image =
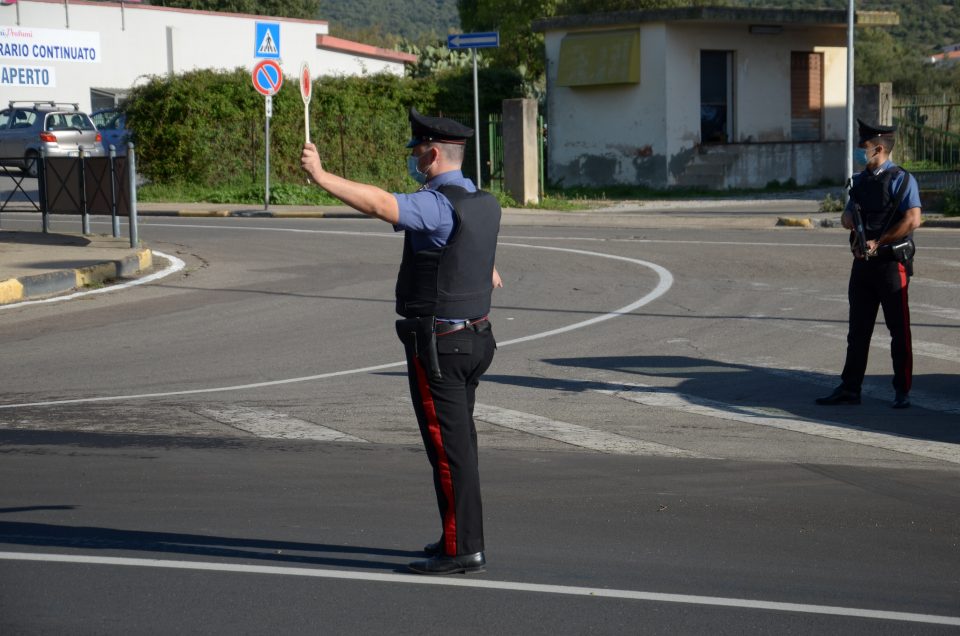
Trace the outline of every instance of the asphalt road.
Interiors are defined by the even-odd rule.
[[[196,219],[143,218],[139,234],[155,251],[183,261],[185,268],[155,283],[63,302],[0,309],[0,484],[0,633],[502,633],[531,634],[956,633],[960,627],[960,399],[956,392],[960,319],[960,254],[955,231],[923,230],[911,298],[915,363],[914,408],[894,412],[885,328],[878,323],[862,407],[823,408],[812,401],[835,385],[844,349],[848,255],[841,231],[504,226],[497,262],[506,286],[495,293],[492,321],[501,348],[477,396],[489,563],[487,573],[436,580],[405,574],[403,565],[439,532],[428,469],[410,409],[390,301],[401,242],[385,225],[365,220]]]

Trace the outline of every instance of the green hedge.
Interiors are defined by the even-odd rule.
[[[155,184],[193,184],[206,187],[236,187],[263,182],[265,165],[264,98],[253,89],[248,71],[241,68],[230,71],[200,70],[172,77],[153,77],[133,90],[125,106],[137,146],[138,171]],[[414,106],[423,113],[458,112],[472,108],[472,74],[463,71],[436,78],[402,78],[386,74],[353,77],[323,77],[314,82],[310,113],[311,139],[318,147],[326,168],[347,178],[375,184],[392,191],[408,190],[413,182],[405,174],[405,144],[409,137],[408,108]],[[270,122],[271,183],[302,183],[304,177],[298,163],[304,138],[303,104],[296,78],[287,77],[280,92],[273,97],[273,115]],[[485,74],[481,88],[481,114],[499,108],[500,100],[520,95],[520,77],[515,74],[493,71]]]

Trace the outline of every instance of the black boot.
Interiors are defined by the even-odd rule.
[[[445,575],[457,573],[470,573],[483,571],[486,563],[483,551],[476,553],[456,556],[438,555],[426,560],[412,562],[407,566],[413,572],[426,575]]]
[[[897,409],[903,409],[907,408],[911,405],[908,392],[902,392],[898,391],[892,404],[892,408]]]
[[[857,405],[861,404],[861,397],[859,392],[854,392],[846,389],[841,385],[835,389],[832,393],[826,396],[818,398],[814,401],[819,405],[840,405],[844,404]]]

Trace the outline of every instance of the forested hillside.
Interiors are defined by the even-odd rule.
[[[900,26],[891,28],[890,32],[898,42],[911,49],[926,53],[934,51],[947,44],[960,43],[960,7],[955,0],[856,0],[856,9],[862,11],[894,11],[899,14],[901,22]],[[766,6],[793,8],[820,8],[847,9],[847,0],[730,0],[732,5],[761,7]]]
[[[445,39],[449,32],[458,32],[460,23],[456,0],[321,0],[320,19],[329,21],[331,34],[337,36],[346,33],[371,33],[383,36],[398,36],[411,41],[420,41],[426,38]]]
[[[432,34],[443,39],[448,32],[458,30],[460,23],[456,0],[321,0],[320,17],[331,22],[331,31],[342,29],[350,31],[372,30],[416,40]],[[856,0],[857,10],[894,10],[900,15],[901,25],[890,30],[899,43],[909,48],[925,53],[934,51],[947,44],[960,43],[960,7],[955,0]],[[764,7],[847,9],[847,0],[717,0],[716,5]],[[623,7],[633,4],[628,0],[617,4]],[[508,12],[503,15],[504,20],[511,19]],[[597,0],[596,5],[604,6],[603,0]]]

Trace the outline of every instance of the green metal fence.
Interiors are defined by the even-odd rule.
[[[906,118],[894,118],[894,122],[897,127],[897,137],[895,150],[898,163],[917,169],[960,169],[960,134],[949,132],[941,129],[919,124]]]
[[[960,190],[960,94],[936,94],[932,95],[914,95],[897,97],[893,106],[894,123],[897,127],[895,154],[896,161],[914,174],[922,190],[943,191]]]
[[[916,170],[931,170],[960,169],[960,95],[939,94],[904,96],[897,98],[893,107],[894,123],[898,126],[896,155],[898,162]]]

